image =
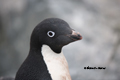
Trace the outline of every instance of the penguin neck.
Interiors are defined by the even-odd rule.
[[[45,45],[41,45],[41,47],[39,48],[32,48],[31,46],[30,51],[28,56],[19,69],[16,75],[16,76],[15,80],[22,80],[20,79],[25,80],[44,80],[42,79],[47,80],[71,80],[70,73],[69,75],[68,65],[66,60],[62,52],[58,54],[59,53],[56,53],[52,50],[51,49],[49,46]]]

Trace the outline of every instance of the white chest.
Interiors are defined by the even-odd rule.
[[[71,80],[71,78],[69,72],[68,65],[66,60],[63,54],[63,53],[58,54],[52,51],[49,46],[45,45],[43,45],[42,48],[42,53],[43,57],[48,69],[49,73],[50,73],[53,80]]]

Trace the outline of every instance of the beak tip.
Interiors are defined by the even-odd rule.
[[[77,40],[81,40],[82,38],[81,34],[79,33],[78,32],[76,36],[80,39]]]
[[[81,39],[84,37],[80,36],[79,40],[83,40]]]
[[[81,40],[83,38],[79,33],[79,40]]]

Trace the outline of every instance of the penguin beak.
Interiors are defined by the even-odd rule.
[[[72,34],[68,35],[68,37],[72,39],[74,41],[81,40],[82,38],[82,37],[79,32],[77,32],[73,30],[72,29]]]

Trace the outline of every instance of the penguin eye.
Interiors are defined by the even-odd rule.
[[[54,37],[55,33],[56,32],[50,31],[48,31],[47,34],[49,37]]]

